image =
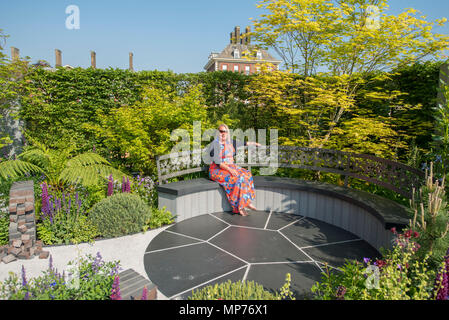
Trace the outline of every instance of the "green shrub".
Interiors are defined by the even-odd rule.
[[[146,222],[145,227],[144,225],[144,230],[145,232],[148,228],[153,229],[158,228],[164,225],[173,223],[174,222],[174,218],[172,214],[168,211],[167,211],[165,206],[161,209],[155,208],[151,208],[151,215]]]
[[[116,194],[102,200],[93,206],[89,214],[89,218],[98,229],[101,235],[105,237],[116,237],[139,232],[142,231],[151,214],[151,208],[137,195],[126,193],[119,194]]]
[[[210,285],[198,290],[192,292],[192,296],[187,299],[192,300],[280,300],[289,298],[293,300],[292,293],[290,290],[291,275],[287,274],[285,283],[277,293],[273,293],[269,291],[265,290],[263,286],[253,281],[238,281],[233,283],[229,280],[223,283],[217,284],[214,286]]]
[[[108,300],[110,297],[113,281],[118,272],[119,264],[117,261],[111,262],[104,262],[99,252],[96,256],[88,255],[81,257],[76,261],[69,261],[71,276],[69,279],[68,274],[61,274],[52,266],[52,257],[50,256],[49,268],[41,276],[31,279],[27,279],[25,267],[22,267],[22,272],[20,276],[14,273],[10,272],[7,279],[0,283],[0,298],[10,300]]]

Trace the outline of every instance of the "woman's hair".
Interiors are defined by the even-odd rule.
[[[231,141],[229,127],[225,124],[223,123],[218,126],[218,130],[222,127],[226,128],[227,132],[228,132],[227,137],[227,142],[230,142]]]

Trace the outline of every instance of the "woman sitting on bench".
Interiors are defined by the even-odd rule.
[[[247,207],[252,210],[257,210],[250,202],[255,199],[255,193],[253,179],[251,172],[234,164],[234,156],[236,152],[237,140],[231,141],[229,135],[229,129],[226,124],[221,124],[218,129],[219,131],[219,137],[212,142],[210,146],[210,155],[213,160],[210,165],[209,170],[209,175],[210,179],[219,183],[224,189],[229,202],[232,208],[233,213],[238,213],[243,216],[247,216],[248,214],[245,209]],[[253,145],[260,146],[260,144],[255,142],[248,142],[243,145]]]

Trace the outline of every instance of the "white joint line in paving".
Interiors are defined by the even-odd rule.
[[[277,230],[278,231],[280,231],[285,228],[289,227],[289,226],[298,222],[304,219],[305,219],[305,217],[301,217],[301,218],[294,221],[288,224]]]
[[[246,281],[249,271],[249,270],[251,266],[251,264],[248,264],[247,268],[244,275],[242,279],[242,282]]]
[[[190,236],[175,232],[168,230],[164,230],[167,232],[178,235],[182,236],[195,240],[203,242],[207,242],[205,240],[197,238]]]
[[[363,241],[363,239],[358,238],[356,239],[347,240],[341,241],[328,243],[315,245],[303,247],[300,248],[302,249],[306,249],[318,247],[333,245],[345,243],[355,242],[359,241]]]
[[[228,226],[214,235],[205,241],[209,243],[210,239],[211,240],[220,234],[225,231],[232,226],[230,225],[228,225]]]
[[[267,226],[271,217],[273,210],[270,210],[270,212],[265,225],[264,228],[265,229],[267,229]]]
[[[230,271],[219,276],[209,280],[191,288],[184,291],[176,294],[168,298],[170,300],[171,300],[185,293],[190,292],[195,289],[202,286],[219,279],[220,278],[224,277],[230,274],[238,271],[243,268],[248,267],[248,265],[244,265],[236,269]]]
[[[205,242],[212,246],[230,255],[246,264],[248,264],[250,263],[245,260],[227,251],[212,243],[208,242]]]
[[[228,225],[229,226],[233,225],[220,218],[210,213],[207,214],[209,215]]]
[[[298,246],[293,242],[286,236],[281,232],[279,231],[277,232],[280,234],[292,244],[302,253],[313,262],[314,262],[317,267],[323,272],[324,272],[323,270],[315,260],[309,255],[305,252]]]
[[[259,262],[251,263],[251,265],[267,265],[284,264],[296,264],[309,263],[313,263],[316,261],[281,261],[277,262],[276,261],[272,262]]]
[[[185,247],[201,244],[205,243],[205,241],[200,241],[202,242],[198,242],[189,244],[182,245],[171,247],[166,248],[162,249],[152,250],[144,253],[144,255],[151,253],[155,253],[158,252],[171,250],[180,248]]]

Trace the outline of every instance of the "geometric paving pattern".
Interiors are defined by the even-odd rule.
[[[222,282],[244,280],[254,281],[262,285],[268,290],[276,291],[284,284],[286,272],[291,274],[291,289],[297,299],[307,299],[310,295],[310,289],[314,283],[320,280],[325,264],[336,270],[345,263],[346,258],[362,261],[364,257],[375,258],[380,256],[378,252],[366,242],[349,232],[324,222],[294,214],[259,211],[250,211],[249,215],[245,217],[227,212],[200,215],[175,224],[160,233],[149,243],[144,256],[145,270],[151,282],[155,284],[160,292],[170,299],[187,299],[192,290]]]

